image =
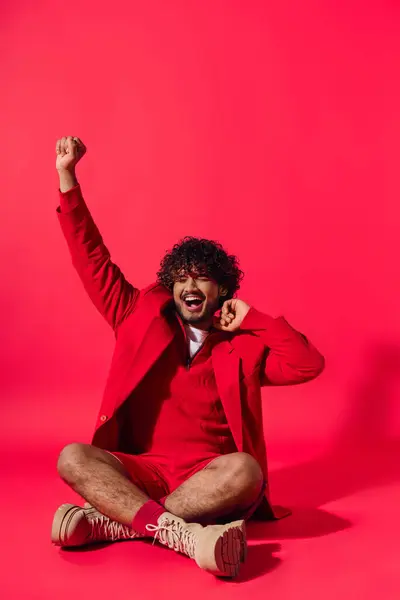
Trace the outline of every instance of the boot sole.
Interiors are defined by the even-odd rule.
[[[242,525],[238,527],[240,542],[241,546],[240,553],[240,560],[242,564],[246,561],[248,552],[247,540],[246,531],[246,524],[244,520],[242,524]]]
[[[238,521],[231,524],[231,526],[238,530],[238,534],[240,541],[240,562],[243,563],[246,561],[248,552],[247,540],[246,531],[246,521]]]
[[[52,526],[51,539],[54,545],[64,547],[69,545],[66,541],[68,538],[68,530],[75,516],[78,512],[82,511],[82,507],[70,504],[62,504],[56,512],[53,521]]]
[[[216,573],[220,577],[235,577],[238,575],[241,563],[244,562],[247,552],[247,544],[245,536],[245,525],[244,521],[230,524],[231,526],[218,541],[215,548],[215,558],[216,564],[220,573]]]
[[[213,560],[210,561],[211,557],[207,558],[207,553],[199,552],[196,561],[199,567],[208,571],[218,577],[227,578],[232,578],[237,576],[239,572],[241,564],[245,560],[247,552],[247,545],[245,531],[245,521],[238,521],[230,524],[222,534],[216,534],[213,556]],[[203,541],[208,545],[212,543],[212,537]]]

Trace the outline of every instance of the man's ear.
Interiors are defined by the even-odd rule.
[[[219,291],[219,295],[222,296],[226,296],[228,293],[228,289],[222,286],[221,286]]]

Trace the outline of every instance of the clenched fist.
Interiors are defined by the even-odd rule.
[[[247,314],[251,307],[246,303],[239,299],[235,298],[225,301],[222,307],[220,317],[214,317],[214,327],[222,331],[233,332],[238,330],[244,318]]]
[[[76,137],[68,136],[57,140],[56,147],[56,169],[59,171],[73,171],[76,165],[86,152],[86,148],[82,141]]]

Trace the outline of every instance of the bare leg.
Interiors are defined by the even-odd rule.
[[[204,469],[193,476],[166,498],[165,507],[167,511],[187,521],[204,521],[229,514],[238,509],[244,510],[252,505],[259,496],[263,482],[263,477],[260,466],[250,455],[243,453],[234,453],[217,458]],[[62,479],[101,513],[118,522],[130,526],[136,513],[150,498],[131,482],[121,463],[109,453],[90,445],[74,443],[65,447],[59,457],[57,468]]]
[[[148,501],[149,497],[130,481],[121,463],[114,457],[101,449],[85,444],[73,443],[65,447],[60,454],[57,467],[61,478],[73,489],[99,511],[110,518],[125,525],[131,526],[133,518],[140,508]]]
[[[203,522],[235,512],[239,509],[246,510],[259,498],[263,483],[263,476],[260,466],[254,458],[247,454],[238,452],[217,458],[204,469],[194,475],[168,496],[165,502],[165,508],[171,513],[189,522],[195,522],[199,520]]]
[[[165,501],[166,512],[160,514],[156,523],[148,523],[145,529],[156,532],[155,538],[162,544],[182,553],[195,560],[198,566],[223,577],[235,577],[246,556],[246,537],[242,522],[234,522],[229,525],[203,528],[198,522],[207,522],[241,508],[246,509],[252,505],[259,496],[263,479],[261,470],[255,459],[245,453],[235,453],[217,459],[178,488]],[[54,516],[52,528],[52,542],[60,546],[79,546],[98,541],[128,539],[143,535],[139,528],[138,533],[130,529],[134,517],[140,509],[150,498],[131,482],[121,463],[112,455],[93,446],[82,444],[70,444],[60,454],[58,465],[59,474],[69,485],[97,509],[96,516],[88,518],[84,509],[67,504],[60,507]]]

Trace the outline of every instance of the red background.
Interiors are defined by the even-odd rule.
[[[235,595],[274,593],[275,598],[374,598],[398,598],[396,543],[390,533],[398,526],[400,313],[399,308],[399,181],[398,177],[400,12],[396,2],[241,1],[195,1],[34,2],[3,2],[0,19],[2,93],[0,99],[2,194],[0,223],[1,275],[1,449],[6,457],[4,511],[14,510],[6,528],[10,541],[8,577],[3,580],[6,598],[81,598],[95,588],[97,597],[105,598],[118,579],[117,589],[135,584],[131,591],[153,598],[172,577],[171,593],[201,592]],[[153,281],[163,253],[185,234],[216,238],[239,257],[246,275],[239,297],[273,315],[284,314],[291,324],[308,335],[326,357],[326,372],[316,381],[301,387],[265,390],[265,422],[270,458],[273,499],[298,508],[290,520],[252,530],[252,553],[241,585],[218,583],[179,556],[141,544],[120,545],[92,553],[60,553],[49,544],[49,528],[56,505],[74,498],[54,473],[58,450],[67,442],[89,440],[113,350],[113,333],[91,305],[72,267],[56,218],[58,178],[55,169],[55,142],[64,135],[80,136],[89,152],[77,169],[84,196],[115,260],[133,283],[141,288]],[[17,569],[24,569],[28,576],[15,579]]]

